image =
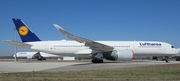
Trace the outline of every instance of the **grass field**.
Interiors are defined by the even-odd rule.
[[[118,80],[129,81],[150,81],[154,80],[156,81],[160,80],[160,81],[179,80],[180,80],[180,64],[169,64],[165,65],[151,66],[142,67],[130,68],[112,69],[100,70],[84,71],[80,71],[62,72],[32,72],[14,73],[1,73],[0,76],[0,81],[71,81],[69,80],[74,81],[120,81]]]

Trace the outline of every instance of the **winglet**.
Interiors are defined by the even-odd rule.
[[[56,24],[53,24],[57,29],[65,31],[62,27]]]
[[[60,26],[56,24],[52,24],[60,31],[61,31],[62,35],[63,33],[64,35],[69,37],[70,36],[74,36],[66,31],[64,30],[66,29],[64,29]]]

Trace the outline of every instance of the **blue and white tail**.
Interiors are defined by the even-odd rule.
[[[28,25],[24,25],[26,24],[20,19],[14,18],[12,19],[16,27],[17,32],[18,30],[19,35],[21,38],[22,42],[30,42],[37,41],[41,41],[31,30],[26,26]]]

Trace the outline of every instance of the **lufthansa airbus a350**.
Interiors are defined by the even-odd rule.
[[[18,42],[10,40],[5,40],[5,42],[6,42],[13,45],[18,46],[29,49],[41,52],[43,52],[57,55],[70,56],[91,56],[92,58],[92,62],[95,63],[103,63],[103,59],[105,59],[115,61],[120,60],[124,61],[128,61],[133,60],[134,56],[164,56],[166,57],[166,61],[167,63],[170,62],[169,57],[170,56],[175,55],[179,53],[171,44],[165,42],[153,41],[95,41],[84,38],[77,36],[74,35],[68,32],[58,25],[57,24],[53,24],[61,33],[71,39],[73,40],[48,41],[43,41],[38,38],[28,27],[21,19],[12,18],[14,19],[12,19],[21,38],[22,42]]]

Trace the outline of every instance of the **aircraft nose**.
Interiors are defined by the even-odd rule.
[[[174,49],[176,50],[174,50],[176,54],[180,54],[180,50]]]

